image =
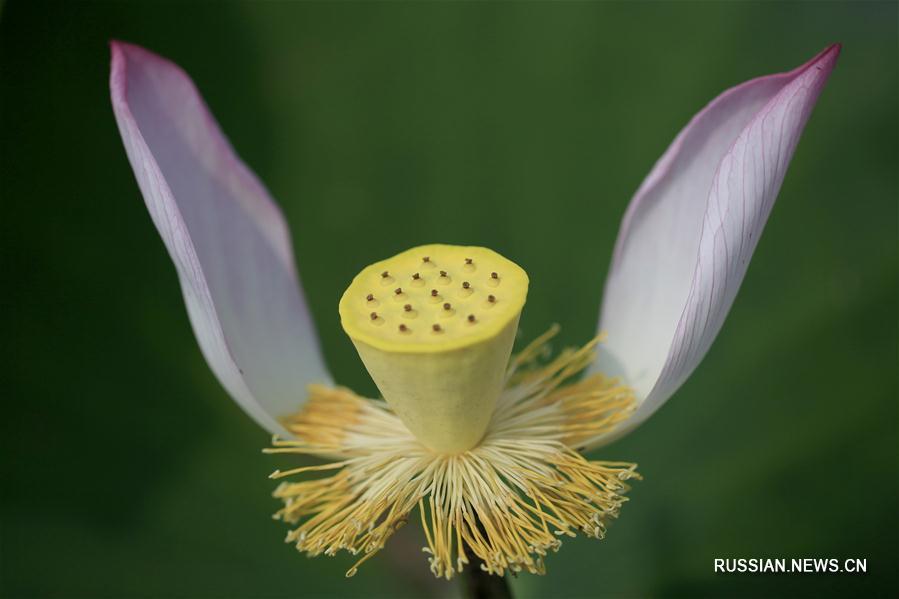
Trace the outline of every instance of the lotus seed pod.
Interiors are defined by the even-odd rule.
[[[502,386],[521,312],[526,300],[529,279],[522,268],[487,248],[435,244],[417,247],[366,267],[354,279],[339,302],[340,320],[381,394],[411,432],[427,447],[442,453],[458,453],[474,447],[484,436]]]

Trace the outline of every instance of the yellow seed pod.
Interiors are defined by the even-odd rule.
[[[417,247],[366,267],[354,279],[341,298],[339,309],[342,326],[353,342],[365,366],[387,402],[416,437],[432,450],[454,454],[474,447],[484,435],[504,381],[504,376],[528,287],[528,276],[522,268],[487,248],[434,244]]]

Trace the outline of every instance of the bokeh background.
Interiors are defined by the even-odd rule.
[[[12,0],[1,7],[0,35],[0,192],[2,196],[2,416],[0,420],[0,596],[12,597],[450,597],[458,587],[429,579],[417,526],[407,526],[388,550],[347,581],[348,556],[309,560],[281,542],[286,528],[270,519],[273,459],[259,453],[269,439],[230,401],[205,364],[191,333],[173,268],[146,213],[115,127],[107,91],[109,37],[140,43],[175,60],[190,72],[239,152],[280,200],[294,235],[296,255],[328,361],[337,379],[365,393],[375,392],[338,323],[336,301],[358,268],[410,246],[435,240],[489,245],[528,268],[533,286],[522,325],[528,338],[559,321],[564,343],[581,343],[593,334],[603,282],[620,217],[639,182],[691,115],[722,90],[751,77],[793,68],[833,41],[844,42],[843,56],[808,125],[732,314],[707,358],[684,388],[648,423],[597,456],[639,461],[644,478],[605,541],[567,540],[544,577],[522,576],[512,582],[520,598],[671,596],[895,596],[899,585],[897,354],[897,6],[896,2],[500,3],[60,3]],[[855,557],[868,559],[867,575],[715,575],[714,557]]]

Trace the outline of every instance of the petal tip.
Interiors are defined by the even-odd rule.
[[[159,54],[140,45],[114,38],[108,40],[114,68],[116,65],[123,70],[127,68],[129,62],[139,65],[141,64],[162,67],[177,73],[184,79],[190,80],[189,76],[180,65]]]
[[[834,67],[842,51],[842,43],[836,42],[829,45],[813,58],[797,70],[802,71],[809,69],[813,66],[820,70],[826,69],[829,73]]]
[[[108,42],[111,54],[114,59],[117,57],[123,57],[127,52],[141,51],[149,53],[149,51],[137,45],[115,38],[110,38]]]

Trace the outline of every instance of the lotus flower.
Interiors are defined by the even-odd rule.
[[[721,327],[740,286],[803,129],[841,50],[836,44],[791,72],[754,79],[722,93],[688,123],[642,183],[624,215],[605,287],[597,339],[548,360],[545,347],[555,328],[510,359],[512,345],[529,287],[524,269],[489,249],[438,244],[414,248],[363,268],[348,287],[339,305],[341,321],[384,399],[367,399],[334,384],[325,365],[297,273],[288,226],[267,191],[231,148],[189,77],[173,63],[137,46],[113,41],[110,86],[115,118],[145,203],[176,268],[192,326],[208,364],[233,399],[274,438],[268,452],[317,456],[325,462],[271,475],[295,481],[280,483],[274,495],[284,502],[276,517],[294,526],[286,539],[311,556],[345,550],[360,557],[347,575],[382,548],[392,533],[417,511],[425,533],[432,573],[449,579],[475,557],[487,573],[544,572],[544,556],[578,531],[599,538],[626,499],[627,480],[637,477],[636,464],[587,460],[581,452],[603,445],[635,428],[671,397],[700,363]]]

